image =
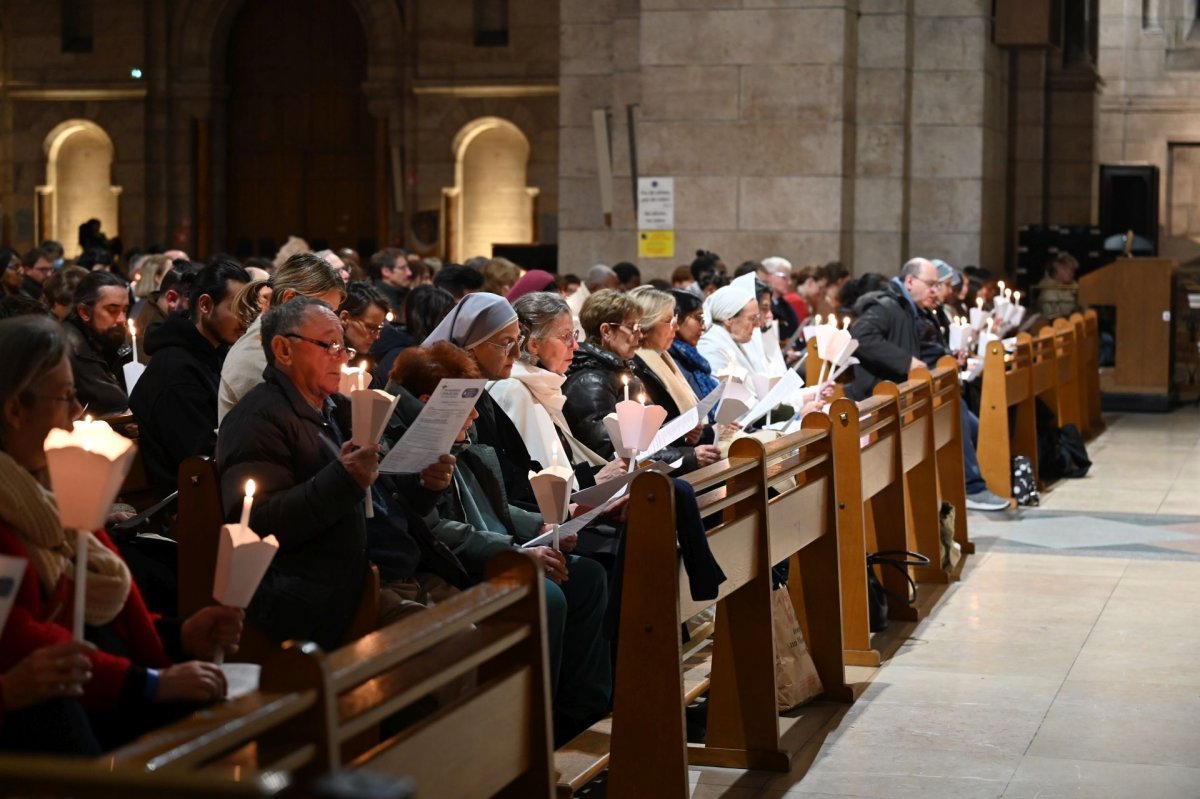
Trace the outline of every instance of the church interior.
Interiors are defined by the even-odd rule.
[[[1200,1],[1186,0],[0,0],[0,239],[17,282],[43,264],[122,272],[121,356],[141,365],[112,414],[86,399],[74,353],[67,407],[101,417],[152,457],[132,384],[151,374],[133,314],[169,293],[160,273],[142,293],[148,263],[231,264],[228,280],[279,294],[253,296],[237,334],[262,338],[252,383],[307,344],[336,359],[401,333],[425,351],[441,332],[478,364],[424,367],[442,378],[486,381],[512,382],[546,328],[513,293],[562,294],[573,321],[558,338],[569,351],[545,425],[568,469],[628,463],[619,548],[605,549],[611,662],[609,711],[564,735],[559,672],[570,673],[575,600],[514,545],[477,571],[453,542],[422,543],[422,558],[453,549],[472,588],[405,598],[427,608],[333,647],[263,633],[261,598],[235,606],[242,653],[224,667],[254,663],[252,685],[234,698],[235,667],[226,671],[231,697],[172,718],[151,702],[117,706],[156,722],[109,748],[87,700],[102,753],[19,753],[31,709],[12,697],[35,666],[2,630],[29,623],[21,604],[40,560],[7,585],[12,504],[0,493],[0,658],[0,796],[549,797],[591,799],[1183,799],[1200,796],[1200,606],[1200,336]],[[609,343],[634,330],[645,359],[656,312],[589,322],[586,296],[627,308],[638,282],[676,299],[670,327],[725,325],[719,300],[745,279],[730,321],[749,299],[763,305],[781,368],[732,415],[701,405],[721,370],[682,383],[701,436],[686,467],[636,464],[678,438],[625,447],[622,412],[646,414],[646,397],[612,382],[607,452],[580,432],[572,380],[587,345],[634,364]],[[165,645],[197,630],[165,634],[143,573],[155,577],[167,550],[172,611],[212,607],[217,534],[242,512],[244,465],[224,469],[236,443],[214,405],[172,495],[146,490],[91,546],[119,549]],[[501,443],[447,428],[459,522],[519,523],[476,502],[492,484],[461,480],[479,443],[498,449],[502,493],[515,472],[565,564],[540,486],[531,434],[516,422],[530,452],[511,470]],[[898,314],[934,308],[944,351],[882,375],[869,342],[898,334],[869,328],[869,291],[892,291]],[[444,505],[410,508],[437,456],[395,476],[393,494],[365,482],[342,487],[370,555],[373,516],[396,500],[416,522]],[[370,387],[411,431],[442,389],[400,389],[407,350]],[[10,445],[29,386],[0,378],[0,483],[21,460]],[[331,303],[283,275],[309,252],[346,271]],[[67,613],[71,569],[81,583],[88,549],[67,529],[61,589],[28,600]],[[454,321],[481,285],[508,315],[477,339]],[[327,341],[284,315],[291,292],[344,322]],[[682,494],[723,586],[702,597]],[[323,440],[348,481],[365,416],[354,399],[354,438]],[[198,289],[163,316],[199,320],[221,297]],[[447,298],[427,326],[415,309],[420,273]],[[67,616],[46,617],[40,646],[72,639]],[[121,695],[173,685],[167,660]],[[226,420],[257,426],[224,405],[229,361],[210,380]],[[297,492],[328,487],[287,455]],[[452,269],[484,271],[473,289],[439,282]],[[256,527],[283,482],[260,481]],[[148,524],[127,551],[116,532],[127,519]],[[335,518],[324,498],[288,521]],[[277,565],[304,547],[279,534]],[[569,607],[560,631],[545,632],[558,601]],[[128,501],[137,466],[112,485]],[[83,315],[79,291],[63,300],[66,315]],[[369,311],[349,310],[359,280]],[[175,533],[203,529],[207,550]],[[237,338],[209,340],[232,359]],[[488,344],[509,363],[489,372]],[[516,268],[509,279],[487,271],[498,261]],[[309,417],[336,427],[319,401]],[[375,332],[354,341],[351,317]],[[773,391],[798,375],[794,396]],[[250,531],[251,486],[240,524]]]

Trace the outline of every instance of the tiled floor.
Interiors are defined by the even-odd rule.
[[[859,797],[866,799],[1035,799],[1186,799],[1200,796],[1200,411],[1190,407],[1171,414],[1109,417],[1109,432],[1088,446],[1096,466],[1087,478],[1058,485],[1043,498],[1042,508],[989,517],[971,516],[969,525],[981,549],[927,620],[900,631],[901,646],[880,670],[856,670],[855,679],[870,679],[864,694],[848,711],[815,705],[798,713],[806,725],[826,721],[822,735],[797,757],[795,772],[789,775],[693,768],[694,798]]]

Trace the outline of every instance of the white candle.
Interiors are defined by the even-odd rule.
[[[359,363],[358,385],[358,390],[365,390],[367,386],[365,375],[367,367],[367,362],[364,360]]]
[[[552,464],[556,469],[559,465],[559,449],[557,443],[552,443]]]
[[[1013,301],[1016,305],[1020,303],[1021,292],[1017,291],[1013,293]]]
[[[245,490],[245,495],[242,512],[240,520],[240,525],[248,528],[249,524],[250,514],[256,487],[255,482],[252,478],[246,481]]]
[[[822,317],[821,314],[816,314],[814,318],[815,320],[814,324],[817,326],[821,325],[822,321]]]
[[[851,317],[847,316],[843,318],[844,329],[848,330],[851,324]]]
[[[138,363],[136,340],[136,327],[133,320],[129,320],[127,324],[131,335],[133,363]]]
[[[1005,289],[1005,282],[1001,280],[1002,281],[998,281],[998,288],[1002,293]]]
[[[1011,301],[1013,294],[1011,289],[1006,288],[1004,291],[1004,296]]]
[[[623,375],[622,380],[624,387],[624,401],[629,402],[629,375]]]
[[[80,530],[77,534],[77,544],[75,556],[73,625],[73,638],[77,641],[83,641],[83,631],[85,612],[86,584],[86,568],[88,552],[88,540],[86,531]]]
[[[977,308],[981,310],[983,309],[984,301],[983,297],[977,297],[976,302]]]
[[[639,403],[644,407],[646,403],[646,395],[643,393],[639,393],[638,397]]]

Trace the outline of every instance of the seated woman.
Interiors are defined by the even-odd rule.
[[[564,414],[575,437],[602,457],[611,458],[616,452],[603,420],[625,396],[625,381],[629,380],[629,397],[635,397],[645,389],[634,376],[632,360],[643,338],[641,326],[642,309],[638,302],[627,294],[606,289],[591,294],[581,308],[580,321],[587,337],[575,353],[562,389],[566,399]],[[696,452],[697,447],[683,446],[665,448],[654,456],[669,463],[683,458],[682,472],[694,470],[701,464],[716,461],[715,451]]]
[[[355,350],[358,354],[352,366],[365,364],[368,372],[372,371],[375,365],[370,353],[386,326],[386,317],[390,307],[386,296],[370,282],[360,281],[348,284],[345,298],[336,311],[343,328],[346,346]],[[373,381],[371,388],[382,388],[384,381]]]
[[[555,715],[556,740],[560,745],[607,713],[611,697],[611,667],[607,642],[603,639],[602,629],[607,603],[606,575],[600,564],[543,546],[526,549],[546,571],[547,626]],[[540,516],[509,504],[499,463],[491,446],[468,440],[468,431],[478,414],[473,410],[456,439],[453,483],[423,520],[433,536],[450,548],[468,572],[470,583],[481,581],[487,561],[497,553],[521,544],[547,528]],[[448,342],[440,341],[429,346],[408,349],[399,355],[392,371],[392,387],[425,403],[443,378],[482,378],[482,374],[468,353]],[[403,394],[397,412],[408,425],[417,417]],[[566,541],[562,548],[567,551],[573,542]]]
[[[573,436],[563,412],[566,398],[562,391],[565,374],[578,347],[571,312],[565,300],[555,292],[538,292],[522,296],[514,305],[519,324],[522,344],[519,358],[512,367],[510,377],[490,384],[488,392],[515,426],[531,457],[542,469],[552,464],[555,446],[561,461],[571,463],[577,474],[572,490],[589,486],[625,472],[626,463],[620,459],[609,461],[593,451]]]
[[[697,349],[710,365],[714,375],[728,374],[742,378],[754,373],[755,367],[744,348],[751,340],[760,316],[759,306],[755,297],[740,286],[729,285],[717,290],[706,299],[703,306],[706,328],[699,341]]]
[[[676,317],[675,336],[669,347],[668,352],[696,397],[703,398],[718,386],[718,381],[712,374],[712,369],[708,360],[696,350],[705,326],[701,300],[690,291],[673,289],[670,293],[676,301]],[[715,407],[709,416],[715,416]]]
[[[82,409],[76,398],[67,342],[58,323],[43,317],[19,317],[0,322],[0,348],[7,365],[0,373],[0,553],[28,560],[0,642],[0,672],[8,672],[35,649],[71,640],[76,535],[63,529],[48,481],[44,441],[51,428],[69,428]],[[92,533],[87,559],[85,635],[97,648],[88,655],[94,677],[85,686],[80,702],[89,713],[96,737],[106,750],[191,709],[192,703],[211,702],[224,696],[227,684],[220,668],[210,662],[219,650],[235,652],[243,623],[240,609],[207,607],[182,623],[151,617],[127,568],[103,530]]]
[[[634,373],[640,380],[652,403],[667,409],[668,421],[696,406],[698,399],[680,370],[666,350],[674,340],[677,328],[676,301],[672,294],[647,286],[642,286],[629,293],[643,310],[642,324],[643,341],[634,358]],[[703,419],[680,443],[693,448],[697,468],[717,461],[720,456],[718,449],[710,444],[699,444],[705,434],[711,442],[711,429],[706,431]]]

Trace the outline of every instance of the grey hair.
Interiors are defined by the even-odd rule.
[[[517,313],[520,330],[525,342],[521,354],[523,360],[534,362],[535,358],[526,348],[532,338],[543,338],[550,326],[564,314],[570,315],[570,308],[564,299],[556,292],[533,292],[520,297],[512,306]]]
[[[321,308],[334,312],[326,301],[304,296],[296,296],[287,302],[270,309],[262,318],[261,334],[263,347],[268,365],[274,366],[275,358],[271,345],[274,338],[296,333],[303,324],[312,307]]]
[[[905,263],[901,269],[900,276],[902,278],[909,276],[918,276],[923,264],[932,262],[925,258],[921,257],[914,257]]]
[[[0,321],[0,352],[5,353],[5,368],[0,371],[0,404],[7,403],[12,397],[19,397],[24,404],[32,406],[34,398],[31,392],[33,384],[58,365],[67,357],[67,343],[62,327],[56,320],[41,316],[19,316]],[[0,428],[0,439],[4,432]]]
[[[589,269],[585,277],[585,285],[592,291],[596,290],[593,286],[601,286],[610,279],[619,279],[615,271],[606,265],[598,264]]]

